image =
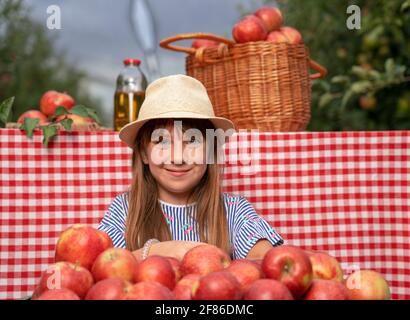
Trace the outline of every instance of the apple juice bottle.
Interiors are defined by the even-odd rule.
[[[118,131],[127,124],[137,119],[139,111],[145,97],[145,92],[147,85],[147,80],[144,74],[139,67],[142,62],[138,59],[128,58],[123,61],[124,65],[123,69],[117,78],[116,89],[114,100],[114,130]]]

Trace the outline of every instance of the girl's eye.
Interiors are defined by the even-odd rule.
[[[168,145],[170,144],[170,140],[162,137],[163,136],[159,137],[159,140],[154,142],[156,144],[164,145]]]
[[[200,144],[200,140],[198,139],[194,136],[192,136],[190,140],[189,139],[188,144]]]

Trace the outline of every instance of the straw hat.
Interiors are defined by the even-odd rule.
[[[194,78],[184,75],[173,75],[157,79],[149,85],[146,91],[145,99],[139,111],[138,119],[128,124],[121,129],[119,133],[119,138],[131,148],[134,147],[137,134],[142,125],[151,119],[168,118],[179,118],[208,119],[213,123],[216,129],[220,128],[225,131],[229,129],[234,129],[234,124],[229,120],[225,118],[215,116],[213,108],[205,87],[202,83]]]

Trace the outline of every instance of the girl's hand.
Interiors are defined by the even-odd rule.
[[[149,251],[149,256],[154,255],[167,256],[174,257],[181,261],[187,251],[199,245],[206,244],[202,242],[182,241],[164,241],[162,242],[156,243],[152,245]]]

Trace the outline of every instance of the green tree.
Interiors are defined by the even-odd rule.
[[[42,94],[48,90],[55,90],[69,93],[79,103],[92,107],[98,111],[99,101],[89,95],[83,88],[81,84],[86,78],[86,74],[67,63],[64,53],[56,51],[54,44],[57,39],[46,32],[45,26],[32,20],[29,15],[29,8],[20,0],[1,0],[0,5],[0,102],[11,96],[16,96],[13,104],[11,121],[15,121],[25,111],[29,109],[39,109],[39,102]]]
[[[315,81],[312,90],[312,118],[308,129],[317,131],[350,130],[379,130],[410,129],[410,0],[357,0],[353,1],[341,0],[334,1],[324,0],[265,0],[266,5],[271,5],[277,2],[285,17],[285,24],[297,28],[302,34],[306,45],[309,49],[311,57],[326,67],[329,72],[325,79]],[[349,14],[345,11],[352,3],[361,9],[361,28],[357,30],[348,30],[346,23]]]

